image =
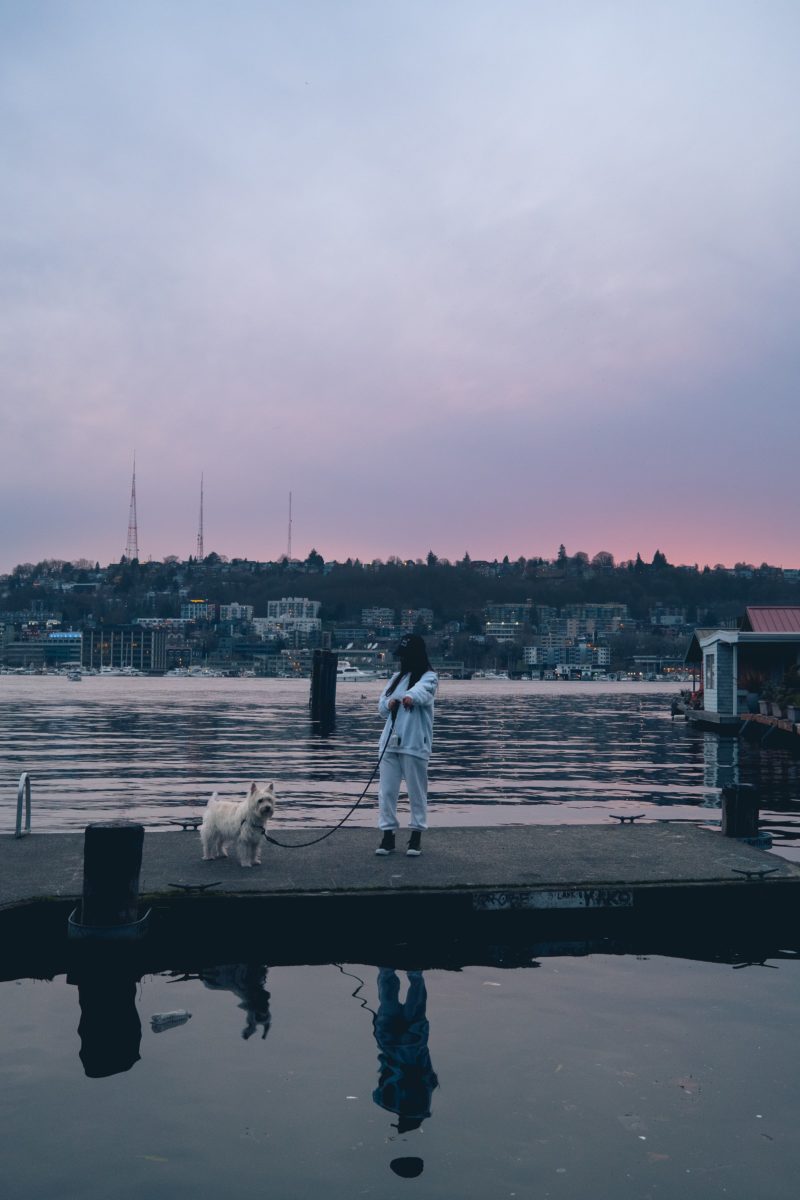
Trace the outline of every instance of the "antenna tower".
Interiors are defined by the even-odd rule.
[[[139,559],[138,534],[136,503],[136,482],[135,459],[134,454],[132,480],[126,548],[124,559],[129,562]]]
[[[203,476],[201,473],[200,499],[199,522],[196,545],[196,557],[198,561],[202,561],[204,557],[203,522],[203,505],[204,483]]]
[[[291,562],[292,554],[292,493],[290,490],[289,495],[289,506],[288,529],[287,560]]]

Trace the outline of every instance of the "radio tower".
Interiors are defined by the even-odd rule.
[[[200,500],[199,521],[196,545],[196,557],[197,561],[202,561],[204,557],[203,522],[203,501],[204,483],[203,474],[201,474]]]
[[[287,561],[291,563],[292,551],[292,493],[290,490],[289,495],[289,506],[288,529],[287,557]]]
[[[124,558],[128,562],[139,559],[138,536],[136,501],[136,487],[135,456],[134,454],[132,481],[126,549]]]

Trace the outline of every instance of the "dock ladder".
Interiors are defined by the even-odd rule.
[[[20,776],[18,787],[16,822],[15,838],[20,838],[30,833],[31,827],[31,782],[29,772],[23,772]],[[25,807],[25,827],[22,826],[23,800]]]

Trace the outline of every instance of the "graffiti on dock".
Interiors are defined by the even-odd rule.
[[[633,908],[633,891],[629,889],[583,888],[545,889],[531,891],[496,891],[473,894],[473,910],[481,912],[540,909]]]

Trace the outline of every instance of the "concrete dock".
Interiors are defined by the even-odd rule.
[[[145,835],[141,877],[141,910],[152,909],[151,950],[158,960],[175,964],[175,954],[212,961],[364,961],[376,954],[375,946],[409,946],[420,956],[424,942],[434,959],[460,939],[540,941],[548,937],[606,938],[633,932],[657,940],[702,936],[745,941],[768,930],[785,940],[792,935],[800,908],[800,867],[773,855],[687,823],[434,829],[425,834],[422,857],[406,858],[403,832],[394,855],[376,857],[376,831],[343,828],[316,846],[294,849],[264,845],[262,866],[243,869],[234,859],[202,862],[199,837],[194,831],[156,831]],[[46,953],[62,962],[66,943],[66,916],[82,896],[83,832],[0,838],[0,976],[42,967]],[[270,831],[282,842],[308,842],[312,831]]]

